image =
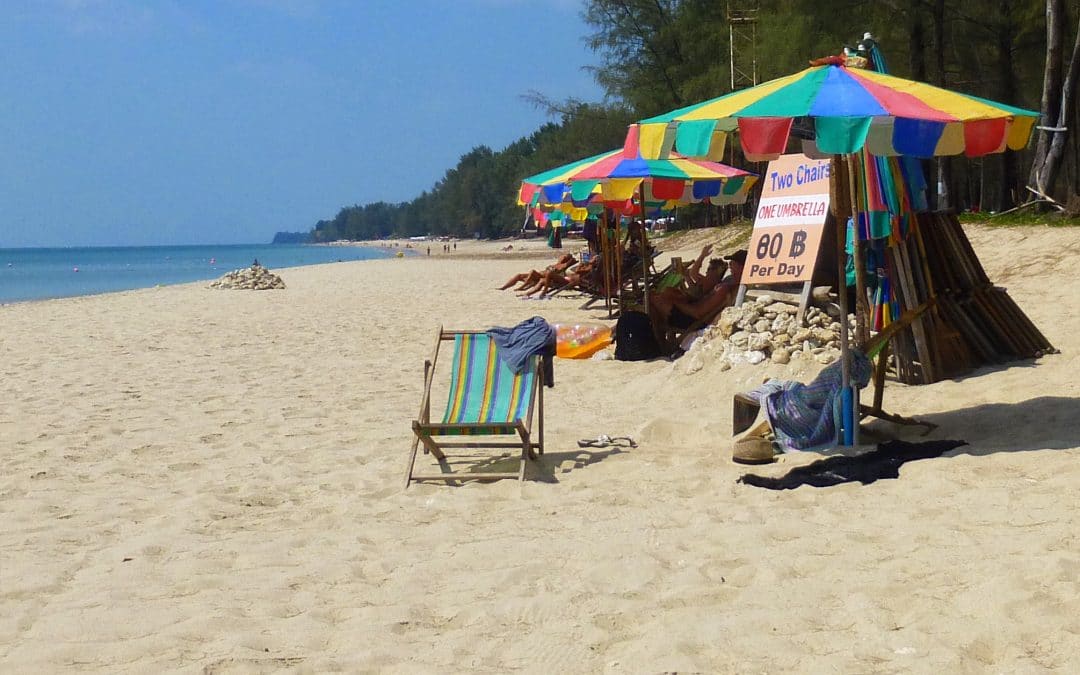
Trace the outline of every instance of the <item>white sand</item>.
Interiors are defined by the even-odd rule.
[[[941,424],[932,437],[966,439],[971,445],[948,457],[905,464],[899,480],[775,493],[734,483],[746,469],[730,462],[731,394],[778,372],[751,366],[684,374],[670,364],[559,360],[546,402],[548,452],[535,481],[402,488],[412,418],[420,405],[422,368],[438,324],[466,329],[511,324],[538,313],[553,322],[601,318],[605,313],[578,311],[579,299],[524,301],[493,289],[512,273],[555,257],[541,249],[466,260],[467,254],[495,247],[461,241],[457,254],[282,270],[286,291],[212,291],[200,284],[0,307],[0,672],[530,671],[535,672],[1077,672],[1080,668],[1080,398],[1076,260],[1080,244],[1071,229],[968,229],[987,269],[1063,353],[925,387],[888,384],[886,408]],[[641,446],[631,451],[580,450],[578,438],[631,434]],[[804,454],[758,471],[772,476],[820,456]]]

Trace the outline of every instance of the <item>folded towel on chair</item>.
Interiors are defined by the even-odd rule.
[[[764,410],[777,441],[785,452],[820,450],[835,444],[839,408],[836,404],[842,385],[841,361],[836,361],[821,371],[810,384],[793,381],[770,380],[745,395],[758,401]],[[873,367],[869,359],[858,350],[851,350],[850,381],[861,389],[867,385],[872,374]]]
[[[534,316],[510,328],[502,327],[493,327],[486,332],[492,339],[498,349],[497,355],[515,375],[524,368],[529,357],[533,355],[542,355],[545,381],[548,387],[553,386],[553,359],[556,347],[556,330],[540,316]]]

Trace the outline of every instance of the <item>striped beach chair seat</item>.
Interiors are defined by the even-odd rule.
[[[412,422],[414,437],[408,463],[406,487],[413,481],[433,480],[450,481],[511,478],[524,480],[527,463],[543,454],[543,375],[538,356],[530,357],[524,369],[515,375],[497,354],[497,347],[489,336],[481,331],[445,331],[440,327],[433,356],[424,363],[424,393],[418,418]],[[432,422],[430,417],[431,395],[441,344],[453,341],[453,354],[450,368],[447,404],[441,422]],[[521,449],[521,461],[517,472],[483,471],[483,465],[491,461],[491,450],[503,451],[508,448]],[[420,444],[439,461],[440,473],[415,474],[417,452]],[[471,455],[450,457],[446,449],[471,449]],[[534,406],[537,411],[537,440],[533,440],[532,424]],[[454,463],[464,463],[464,470],[454,470]],[[455,440],[463,436],[473,437],[469,441]],[[481,457],[476,454],[479,449],[488,450]],[[516,440],[498,439],[514,435]]]

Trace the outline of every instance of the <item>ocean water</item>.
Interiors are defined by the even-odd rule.
[[[382,258],[394,255],[397,251],[380,248],[267,244],[263,245],[46,248],[0,249],[0,303],[78,296],[215,279],[232,270],[250,266],[255,259],[270,270],[333,262]]]

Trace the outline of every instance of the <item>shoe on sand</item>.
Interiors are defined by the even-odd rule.
[[[772,442],[761,436],[746,436],[733,441],[732,458],[734,462],[745,464],[762,464],[774,462],[776,452]]]

